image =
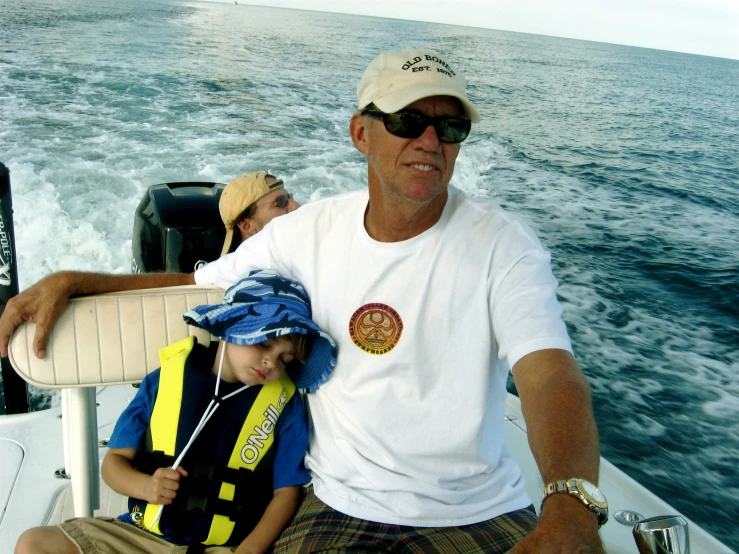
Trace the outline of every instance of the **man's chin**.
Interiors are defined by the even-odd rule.
[[[404,193],[403,196],[406,200],[419,204],[429,204],[441,197],[445,200],[446,198],[448,185],[444,184],[413,183]]]

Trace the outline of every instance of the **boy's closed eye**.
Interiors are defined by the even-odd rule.
[[[295,347],[292,340],[281,337],[277,339],[270,339],[256,345],[261,349],[267,351],[271,351],[281,346],[283,342],[289,345],[285,352],[279,354],[279,359],[285,366],[295,359]]]

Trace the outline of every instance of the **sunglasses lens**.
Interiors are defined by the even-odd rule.
[[[448,118],[448,119],[440,121],[438,129],[440,129],[439,138],[442,142],[453,143],[458,143],[464,141],[467,137],[471,128],[471,121],[469,120],[458,118]]]
[[[458,143],[463,141],[468,135],[471,128],[471,121],[460,118],[431,118],[415,112],[400,112],[389,114],[384,114],[383,119],[387,131],[398,137],[407,138],[419,138],[430,125],[434,126],[440,141],[448,143]]]
[[[290,194],[286,194],[278,197],[275,202],[276,202],[277,207],[281,209],[286,207],[289,201],[292,197],[292,195]]]
[[[422,116],[419,114],[408,112],[400,112],[385,115],[385,125],[388,132],[403,138],[417,138],[421,136],[430,123]]]

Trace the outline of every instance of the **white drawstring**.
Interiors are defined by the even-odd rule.
[[[194,430],[188,442],[180,454],[175,461],[171,469],[176,470],[179,466],[183,458],[201,431],[218,408],[220,403],[246,389],[250,386],[245,384],[244,386],[233,392],[225,396],[218,402],[214,399],[211,400],[200,421]],[[221,356],[220,358],[214,397],[218,399],[218,394],[221,372],[227,343],[224,340]],[[164,505],[160,505],[156,515],[150,526],[152,527],[157,523],[161,516],[163,511]]]

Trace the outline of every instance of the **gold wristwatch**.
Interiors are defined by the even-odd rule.
[[[604,494],[593,484],[586,480],[578,478],[572,478],[567,480],[559,480],[548,484],[545,488],[542,495],[542,502],[551,495],[558,493],[564,493],[573,495],[577,498],[598,516],[598,526],[599,528],[605,524],[608,518],[608,503]]]

